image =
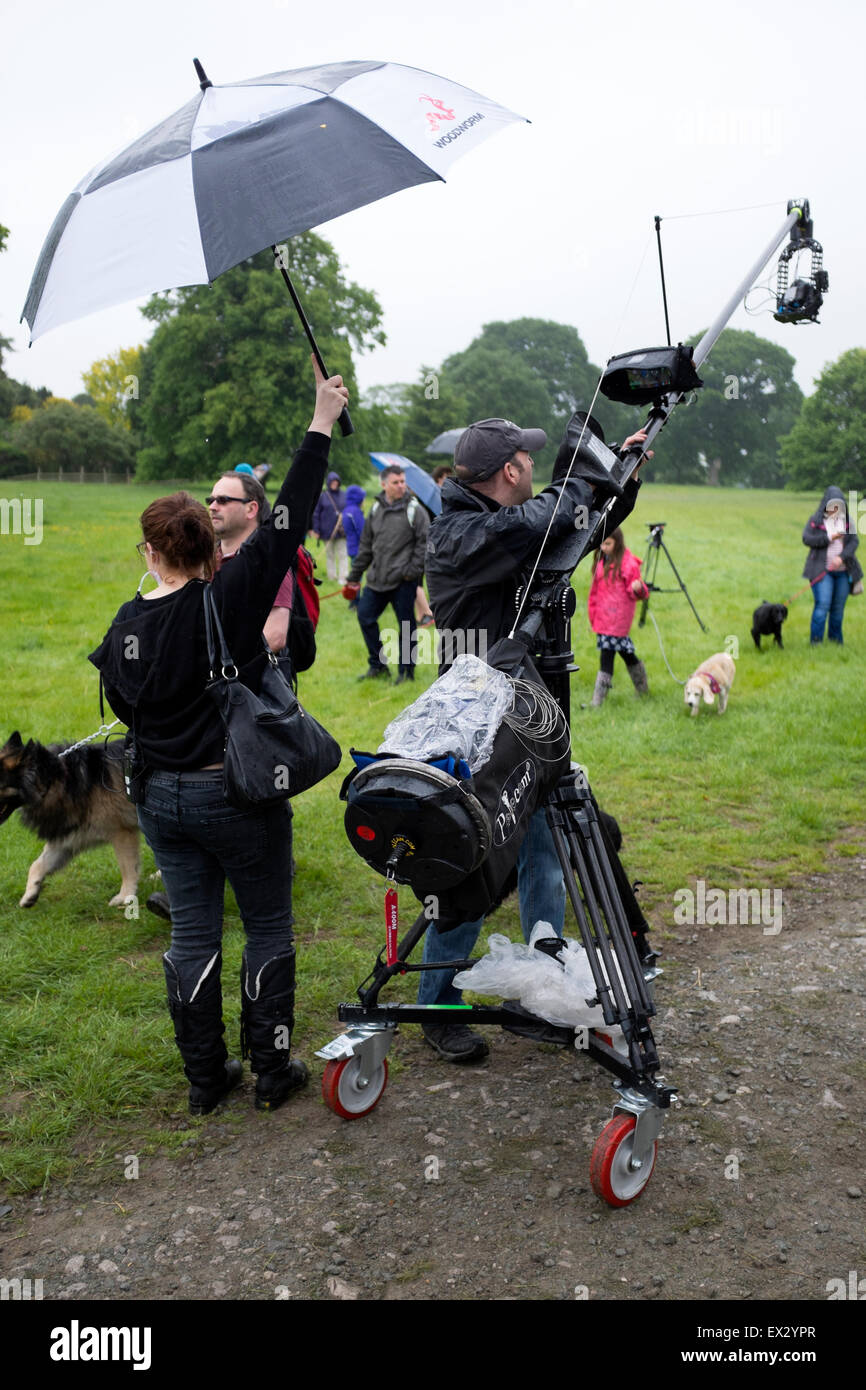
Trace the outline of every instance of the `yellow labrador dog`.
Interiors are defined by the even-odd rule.
[[[729,692],[735,676],[735,662],[727,653],[717,653],[706,660],[685,684],[684,699],[690,710],[692,716],[696,716],[702,699],[708,704],[712,704],[718,694],[718,713],[723,714],[726,708]]]

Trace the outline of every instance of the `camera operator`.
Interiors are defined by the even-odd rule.
[[[509,633],[515,621],[517,589],[526,582],[548,529],[551,543],[574,532],[576,508],[596,509],[605,496],[601,469],[580,452],[569,480],[565,481],[585,417],[577,414],[571,421],[557,455],[552,482],[535,498],[532,494],[533,453],[546,445],[546,433],[539,429],[524,430],[506,419],[487,419],[469,426],[459,439],[454,458],[456,479],[446,479],[442,489],[442,513],[432,524],[428,540],[426,568],[430,599],[438,628],[456,635],[456,650],[477,651],[491,645]],[[518,857],[518,884],[521,924],[526,941],[537,920],[549,921],[559,936],[564,926],[565,887],[543,808],[532,817]],[[470,1063],[482,1060],[489,1052],[485,1039],[464,1025],[421,1025],[426,1041],[447,1061]],[[483,917],[440,934],[432,926],[425,935],[424,963],[467,958],[475,947],[483,922]],[[452,986],[453,971],[427,971],[421,975],[418,1004],[458,1004],[463,996]],[[610,513],[607,525],[611,530],[633,510],[640,482],[632,477]],[[642,431],[626,440],[621,449],[646,441]],[[600,435],[593,420],[587,426]],[[526,1035],[537,1035],[533,1025]]]

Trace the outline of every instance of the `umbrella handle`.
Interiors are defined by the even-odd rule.
[[[287,270],[280,250],[275,244],[272,248],[275,259],[275,265],[279,268],[296,310],[314,356],[322,374],[327,379],[329,375],[320,351],[314,337],[313,332]],[[344,437],[354,433],[354,428],[348,410],[345,406],[337,420]]]

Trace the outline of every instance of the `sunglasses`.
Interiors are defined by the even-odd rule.
[[[234,502],[244,504],[252,500],[245,497],[240,498],[226,495],[212,495],[204,499],[205,505],[210,506],[215,503],[221,506]]]

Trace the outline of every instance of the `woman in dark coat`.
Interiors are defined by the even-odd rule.
[[[859,541],[854,524],[850,521],[842,491],[837,486],[828,486],[819,506],[807,523],[803,533],[803,543],[809,547],[803,574],[812,584],[814,603],[811,621],[810,638],[812,644],[822,644],[826,625],[829,616],[828,639],[842,645],[842,620],[845,603],[850,591],[862,592],[863,571],[856,556]]]
[[[229,878],[247,934],[242,970],[242,1049],[257,1077],[255,1107],[273,1110],[308,1079],[305,1065],[289,1057],[294,1015],[295,955],[291,901],[291,811],[288,802],[241,811],[224,800],[222,767],[225,733],[218,710],[205,688],[210,676],[202,599],[207,581],[233,658],[245,684],[257,691],[265,659],[261,630],[298,546],[324,479],[332,427],[349,397],[339,376],[325,381],[316,369],[317,393],[312,423],[278,495],[273,512],[231,561],[214,574],[215,537],[207,508],[184,492],[155,501],[142,513],[142,549],[159,587],[121,606],[103,642],[90,658],[102,673],[110,706],[132,731],[148,773],[137,817],[166,884],[172,915],[171,949],[163,956],[169,1005],[189,1087],[190,1113],[208,1114],[241,1079],[241,1062],[228,1059],[223,1033],[220,972],[224,885]]]

